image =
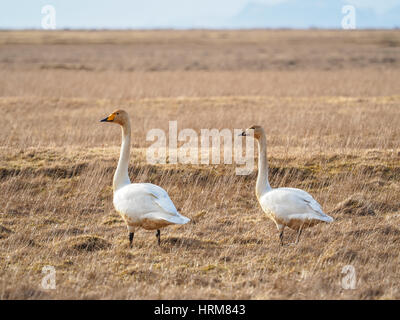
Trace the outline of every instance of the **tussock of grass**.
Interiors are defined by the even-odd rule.
[[[66,253],[78,253],[81,251],[91,252],[93,251],[102,250],[110,248],[111,244],[110,242],[100,237],[92,235],[81,235],[83,236],[78,236],[65,240],[58,245],[58,251]]]
[[[373,205],[370,201],[366,199],[364,195],[360,194],[355,194],[346,199],[338,204],[336,208],[331,213],[339,213],[363,216],[368,215],[376,215],[374,208],[373,210]]]
[[[12,230],[1,225],[0,226],[0,239],[8,237],[12,232],[13,234],[13,231]]]

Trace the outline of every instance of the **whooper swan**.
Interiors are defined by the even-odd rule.
[[[122,130],[122,140],[120,156],[115,174],[113,180],[113,203],[116,210],[126,222],[129,234],[129,240],[131,248],[135,230],[140,227],[149,230],[157,230],[156,235],[160,246],[160,228],[164,227],[171,224],[185,224],[191,220],[179,214],[173,203],[164,189],[156,185],[148,183],[131,183],[128,174],[128,168],[130,152],[131,138],[131,127],[129,117],[126,111],[122,110],[116,110],[100,122],[109,122],[119,124]]]
[[[266,154],[266,137],[263,128],[259,126],[252,126],[244,131],[241,136],[253,135],[258,143],[259,162],[258,167],[258,174],[256,184],[256,195],[263,210],[270,219],[274,221],[280,234],[279,235],[281,245],[283,245],[283,233],[286,226],[298,232],[296,242],[298,243],[303,228],[312,226],[321,222],[332,222],[333,218],[325,214],[319,204],[310,194],[303,190],[294,188],[271,188],[268,177],[268,168]]]

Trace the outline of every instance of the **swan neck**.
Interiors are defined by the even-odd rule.
[[[131,183],[129,177],[128,172],[129,158],[130,154],[131,136],[131,128],[129,122],[121,126],[122,130],[122,141],[121,146],[120,155],[116,171],[114,175],[113,183],[113,187],[114,191],[126,185]]]
[[[271,187],[269,183],[268,172],[267,155],[266,157],[267,150],[265,133],[258,139],[258,153],[259,151],[258,158],[258,173],[256,185],[256,194],[259,199],[264,193],[265,193],[271,190]]]

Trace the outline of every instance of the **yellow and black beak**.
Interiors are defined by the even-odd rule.
[[[102,122],[112,122],[114,120],[115,116],[115,114],[112,114],[107,117],[99,121]]]

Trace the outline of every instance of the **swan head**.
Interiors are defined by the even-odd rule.
[[[248,128],[239,135],[242,136],[252,136],[256,139],[260,139],[265,133],[264,134],[264,130],[261,126],[257,125],[254,125]]]
[[[122,126],[123,126],[129,122],[129,117],[127,112],[123,110],[119,109],[118,109],[113,112],[107,117],[99,121],[102,122],[109,122],[116,123]]]

